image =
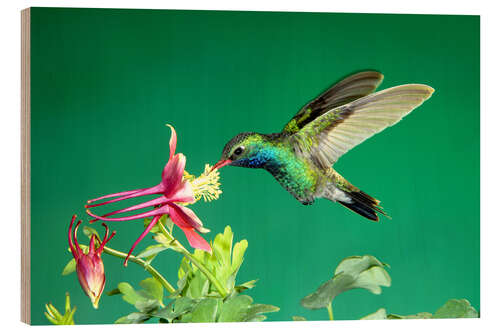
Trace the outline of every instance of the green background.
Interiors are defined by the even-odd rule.
[[[201,202],[192,207],[211,231],[208,240],[231,224],[237,240],[247,238],[249,246],[238,282],[259,278],[256,288],[248,292],[256,302],[277,305],[282,311],[268,315],[270,320],[291,320],[291,315],[302,315],[313,321],[328,318],[325,310],[312,311],[300,307],[299,300],[331,277],[338,262],[346,256],[370,254],[391,265],[392,286],[378,296],[359,289],[340,295],[334,302],[335,319],[356,319],[385,306],[390,313],[407,314],[435,310],[451,298],[467,298],[479,310],[479,16],[349,14],[33,8],[31,29],[32,113],[32,263],[32,323],[46,324],[43,305],[50,301],[62,310],[66,290],[70,292],[73,304],[77,306],[76,323],[110,323],[134,309],[118,297],[103,296],[97,312],[83,293],[74,275],[60,276],[68,259],[66,232],[73,213],[87,221],[83,205],[87,199],[114,192],[155,185],[168,158],[169,123],[174,125],[179,135],[178,151],[187,155],[187,170],[198,175],[206,163],[215,164],[227,140],[242,131],[278,132],[300,107],[340,78],[359,70],[374,69],[386,74],[381,89],[405,83],[425,83],[437,89],[432,98],[398,124],[350,151],[335,166],[347,179],[381,201],[392,217],[375,224],[329,201],[319,200],[312,206],[302,206],[262,169],[222,168],[222,198],[209,204]],[[135,283],[149,275],[134,263],[125,269],[120,260],[104,255],[108,291],[124,280]],[[108,223],[118,233],[109,246],[126,251],[142,230],[142,221]],[[180,254],[168,251],[155,260],[155,266],[174,284]],[[139,244],[138,251],[153,241],[149,239]],[[184,236],[177,230],[176,234],[186,244]]]

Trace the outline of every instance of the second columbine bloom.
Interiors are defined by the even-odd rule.
[[[204,228],[201,221],[192,210],[183,205],[195,202],[195,195],[191,183],[183,178],[186,160],[186,157],[182,153],[175,154],[177,140],[177,136],[173,127],[169,125],[172,132],[170,142],[170,154],[169,159],[162,173],[162,180],[158,185],[148,188],[133,190],[106,195],[95,199],[89,200],[86,206],[88,214],[97,220],[110,221],[125,221],[152,217],[152,221],[146,228],[132,246],[128,254],[129,256],[137,245],[149,232],[157,223],[163,215],[168,214],[174,223],[183,231],[192,247],[211,252],[211,247],[197,232],[205,233],[210,230]],[[132,198],[148,195],[154,195],[159,194],[160,196],[146,202],[121,209],[100,216],[91,212],[89,208],[100,206]],[[150,211],[123,217],[113,218],[108,217],[116,214],[129,212],[145,208],[152,207]],[[110,200],[102,202],[105,198]],[[126,265],[128,257],[125,262]]]
[[[96,249],[95,246],[95,237],[94,233],[91,237],[87,253],[83,252],[77,240],[77,232],[82,221],[78,221],[73,231],[73,225],[76,219],[76,215],[73,215],[68,232],[68,241],[70,249],[76,262],[76,271],[78,279],[83,290],[88,296],[93,304],[94,308],[98,309],[98,303],[104,289],[105,283],[104,265],[101,257],[105,244],[114,237],[115,233],[114,231],[109,237],[109,228],[103,223],[106,230],[105,235],[101,242],[100,246]]]

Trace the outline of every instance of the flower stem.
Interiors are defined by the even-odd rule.
[[[331,320],[334,320],[332,305],[331,302],[327,307],[328,312],[329,316],[330,321]]]
[[[147,271],[162,284],[165,289],[171,294],[175,292],[176,290],[155,268],[143,260],[131,255],[129,258],[129,260],[141,266]],[[105,253],[119,258],[126,259],[127,255],[126,253],[104,246],[103,252]]]
[[[189,261],[201,271],[218,291],[222,298],[224,298],[229,294],[213,274],[199,261],[195,257],[177,240],[172,236],[163,224],[163,223],[159,222],[158,225],[161,230],[163,235],[178,248],[180,253],[184,255]]]

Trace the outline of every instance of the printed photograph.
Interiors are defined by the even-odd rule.
[[[480,16],[442,15],[63,8],[33,8],[29,9],[30,59],[30,253],[30,320],[32,325],[153,324],[220,322],[480,318]]]

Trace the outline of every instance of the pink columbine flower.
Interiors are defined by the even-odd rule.
[[[187,180],[183,179],[186,157],[182,153],[175,154],[177,140],[177,136],[173,127],[169,125],[172,132],[169,144],[170,148],[170,156],[168,162],[164,168],[161,181],[158,185],[148,188],[122,192],[107,195],[94,199],[88,201],[86,208],[90,208],[104,205],[128,199],[142,196],[159,194],[161,196],[143,203],[126,208],[118,210],[99,216],[87,209],[87,213],[96,219],[89,222],[93,223],[97,220],[110,221],[125,221],[152,217],[152,221],[133,244],[124,263],[126,267],[129,257],[136,246],[149,232],[156,224],[162,216],[168,214],[172,220],[185,234],[189,243],[192,247],[211,252],[211,247],[196,231],[203,233],[210,231],[204,228],[202,223],[192,210],[182,205],[184,203],[193,203],[195,199],[191,185]],[[141,209],[153,206],[153,209],[147,212],[124,217],[114,218],[107,217],[109,216]],[[94,203],[94,202],[109,198],[115,198],[104,202]]]
[[[114,237],[115,233],[114,231],[108,238],[109,233],[109,229],[104,223],[102,224],[106,229],[105,235],[98,249],[95,249],[95,235],[92,235],[90,240],[88,254],[83,253],[78,243],[76,234],[79,227],[82,222],[81,220],[77,222],[73,232],[72,231],[76,215],[73,215],[68,232],[68,240],[71,251],[76,261],[76,272],[81,286],[83,290],[88,296],[93,304],[94,308],[98,309],[98,303],[104,289],[105,283],[104,265],[101,256],[105,244]]]

